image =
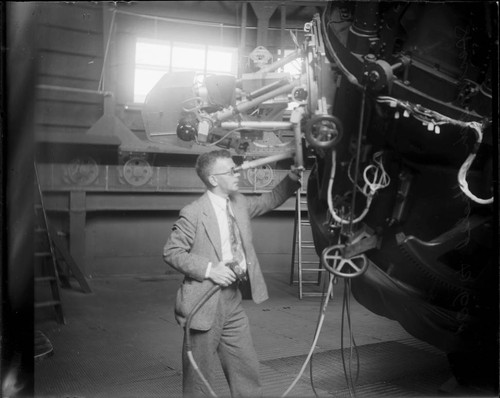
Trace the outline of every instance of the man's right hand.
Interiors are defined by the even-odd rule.
[[[236,281],[236,276],[234,272],[230,268],[226,266],[224,262],[220,262],[211,268],[210,273],[208,277],[211,280],[216,284],[223,286],[223,287],[231,285],[232,283]]]

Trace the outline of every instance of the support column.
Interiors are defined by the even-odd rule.
[[[86,236],[85,230],[86,224],[86,191],[70,191],[69,214],[69,245],[70,253],[76,263],[80,268],[83,274],[87,277],[89,276],[85,260]]]
[[[265,2],[255,1],[250,3],[257,17],[257,46],[267,47],[267,35],[269,27],[269,20],[277,8],[279,4],[267,1]]]

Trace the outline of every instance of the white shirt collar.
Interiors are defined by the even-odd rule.
[[[226,209],[228,197],[225,198],[215,194],[213,192],[209,191],[207,191],[209,198],[211,201],[213,205],[225,210]]]

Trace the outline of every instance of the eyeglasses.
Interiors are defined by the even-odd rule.
[[[236,172],[234,168],[230,168],[232,169],[226,172],[220,173],[218,173],[210,174],[214,176],[221,175],[229,175],[233,176],[239,173],[238,172],[237,170]]]

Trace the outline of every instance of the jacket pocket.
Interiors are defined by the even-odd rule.
[[[206,280],[201,283],[197,281],[190,279],[189,282],[184,281],[179,289],[177,294],[175,312],[176,318],[180,325],[184,327],[187,319],[193,309],[203,296],[206,293],[215,285],[211,282]],[[191,329],[204,330],[210,329],[214,321],[219,294],[217,291],[196,313],[191,320]]]

